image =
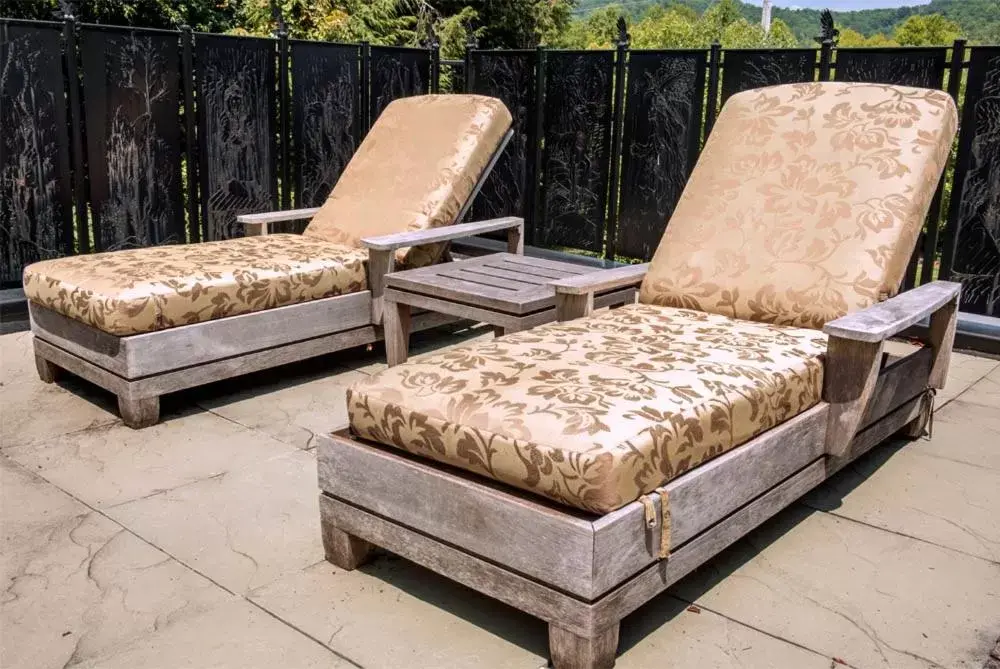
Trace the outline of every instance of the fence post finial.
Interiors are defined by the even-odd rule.
[[[631,36],[628,31],[628,27],[626,19],[624,15],[620,15],[617,20],[616,26],[618,32],[616,45],[627,48],[630,44],[631,40]]]
[[[828,41],[834,46],[839,42],[840,31],[835,26],[835,22],[832,12],[828,9],[824,9],[821,13],[820,18],[821,30],[821,34],[814,39],[819,43],[823,44]]]
[[[287,27],[280,4],[275,0],[271,0],[271,15],[276,27],[276,37],[288,36],[288,32]]]

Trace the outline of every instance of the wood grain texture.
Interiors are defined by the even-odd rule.
[[[958,295],[931,315],[929,334],[929,344],[933,352],[933,359],[928,382],[929,388],[942,389],[947,381],[952,351],[956,332],[959,300]]]
[[[320,210],[317,206],[313,208],[308,208],[247,214],[243,214],[236,216],[236,222],[246,225],[259,225],[266,226],[272,223],[310,219]]]
[[[895,434],[905,426],[920,417],[923,404],[921,396],[907,402],[888,415],[873,423],[857,434],[850,444],[845,456],[840,458],[827,457],[826,467],[828,476],[833,474],[877,445]]]
[[[619,624],[615,623],[607,628],[588,637],[577,635],[554,624],[549,624],[548,633],[552,669],[610,669],[614,667],[619,638]]]
[[[128,360],[123,345],[124,338],[107,333],[29,301],[28,306],[32,331],[35,337],[40,337],[55,345],[121,376],[127,376]]]
[[[160,401],[158,397],[148,397],[137,399],[132,399],[118,395],[118,403],[119,411],[125,425],[134,429],[140,429],[154,425],[159,421],[160,407]]]
[[[370,561],[374,550],[376,547],[371,543],[342,531],[325,518],[321,516],[321,530],[324,549],[325,559],[341,569],[351,571]]]
[[[576,294],[557,293],[556,300],[556,317],[559,322],[563,322],[586,317],[592,315],[594,308],[594,295],[591,291],[590,293]]]
[[[824,437],[829,407],[824,403],[806,411],[744,444],[704,464],[666,484],[671,518],[671,542],[675,547],[683,544],[822,455],[824,451]],[[594,563],[593,596],[604,593],[657,560],[659,555],[659,532],[648,532],[644,526],[644,506],[638,501],[594,520]],[[659,495],[654,492],[651,496],[659,520],[662,516]]]
[[[829,335],[852,340],[871,343],[883,341],[926,318],[951,301],[957,300],[962,286],[955,282],[935,281],[925,284],[865,309],[828,322],[822,330]]]
[[[575,277],[556,280],[550,283],[559,294],[576,295],[599,292],[630,286],[635,286],[641,283],[649,267],[647,263],[597,271]]]
[[[592,626],[596,630],[620,620],[666,589],[790,504],[825,479],[824,459],[819,459],[784,481],[672,553],[669,559],[657,562],[594,603]]]
[[[412,246],[453,240],[511,228],[519,228],[523,231],[524,221],[521,217],[504,217],[490,220],[455,224],[442,227],[408,231],[375,237],[369,237],[361,239],[361,244],[370,250],[379,251],[389,251]]]
[[[873,342],[830,336],[826,356],[823,397],[830,405],[828,425],[826,433],[826,452],[835,457],[844,457],[851,441],[860,428],[878,379],[882,357],[883,340]]]
[[[592,592],[593,529],[589,518],[488,482],[466,473],[460,473],[389,449],[362,443],[343,433],[318,436],[317,455],[320,488],[329,494],[491,561],[502,563],[510,569],[546,582],[560,589],[586,597]]]
[[[371,293],[371,322],[376,325],[382,324],[384,306],[384,294],[387,276],[395,270],[395,253],[391,250],[369,250],[368,269],[368,280]]]
[[[931,348],[922,348],[906,357],[893,359],[883,366],[879,372],[875,387],[866,407],[860,427],[865,427],[893,411],[906,402],[926,391],[933,354]]]
[[[387,361],[388,366],[392,367],[401,364],[407,360],[409,340],[411,325],[411,311],[410,306],[402,302],[395,302],[387,300],[384,306],[384,322],[383,326]]]
[[[520,226],[509,228],[507,232],[507,252],[513,254],[520,255],[524,255],[524,228],[523,223]]]
[[[35,365],[40,380],[44,383],[50,384],[55,382],[59,375],[59,368],[51,362],[36,353],[34,356]]]
[[[425,567],[439,574],[545,621],[558,624],[561,628],[581,636],[591,636],[596,629],[593,625],[590,605],[493,563],[473,556],[438,539],[413,530],[361,508],[324,494],[320,498],[320,510],[323,521]]]

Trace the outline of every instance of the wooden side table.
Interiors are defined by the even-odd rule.
[[[594,272],[600,269],[575,264],[506,253],[500,253],[387,274],[385,280],[384,331],[388,363],[391,367],[407,360],[411,307],[447,314],[493,325],[497,336],[526,329],[557,320],[555,290],[548,282]],[[598,293],[594,299],[594,308],[624,305],[635,301],[636,291],[632,287]]]

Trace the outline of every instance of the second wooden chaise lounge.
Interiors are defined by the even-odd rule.
[[[498,99],[472,95],[432,95],[399,99],[388,105],[361,144],[324,205],[318,208],[240,216],[249,236],[225,241],[119,251],[57,259],[32,264],[24,270],[24,289],[29,302],[37,370],[42,380],[52,382],[60,370],[68,370],[116,394],[124,423],[137,429],[158,422],[160,396],[166,393],[379,340],[384,276],[396,267],[413,267],[440,262],[448,240],[507,229],[510,251],[521,252],[523,221],[515,217],[458,225],[510,137],[511,114]],[[303,235],[267,234],[270,223],[310,218]],[[415,330],[443,322],[435,314],[416,317]]]
[[[960,286],[939,281],[896,295],[947,159],[957,123],[954,102],[941,91],[863,84],[821,83],[768,88],[734,95],[724,106],[651,264],[598,272],[555,282],[566,321],[409,361],[356,384],[348,393],[349,430],[319,439],[318,458],[322,529],[327,558],[339,567],[354,569],[378,545],[547,621],[554,669],[593,669],[613,666],[620,620],[871,447],[897,432],[919,435],[932,411],[932,392],[946,381]],[[884,342],[926,317],[931,320],[925,347],[903,359],[884,356]],[[595,291],[640,285],[639,304],[591,315]]]

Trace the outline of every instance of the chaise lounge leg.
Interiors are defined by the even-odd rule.
[[[160,402],[158,397],[135,399],[129,399],[119,395],[118,400],[119,411],[125,425],[134,429],[140,429],[151,426],[157,423],[159,419]]]
[[[321,520],[322,536],[326,560],[340,568],[349,571],[357,568],[370,561],[375,545],[341,530],[325,519]]]
[[[37,372],[41,381],[45,383],[52,383],[59,377],[60,368],[54,364],[36,353],[35,356],[35,361]]]
[[[552,624],[549,625],[549,643],[552,668],[557,669],[609,669],[614,666],[619,634],[619,622],[591,637],[582,637]]]
[[[931,420],[933,409],[933,402],[925,399],[921,404],[920,413],[911,421],[902,427],[899,431],[899,436],[909,439],[919,439],[925,435]]]

